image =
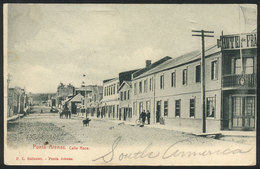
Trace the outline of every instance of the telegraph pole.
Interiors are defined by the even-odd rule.
[[[205,133],[206,133],[206,120],[205,103],[205,45],[204,38],[207,37],[214,37],[214,35],[209,35],[212,33],[214,33],[214,31],[196,30],[192,30],[192,32],[195,32],[199,34],[192,34],[192,36],[197,36],[201,37],[202,44],[201,59],[201,98],[202,116],[202,132]],[[208,35],[206,34],[204,33],[208,33]]]

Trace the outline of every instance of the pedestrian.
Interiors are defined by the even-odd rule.
[[[147,114],[146,117],[147,115],[148,124],[150,124],[150,114],[149,110],[147,110]]]
[[[141,120],[142,126],[145,124],[146,114],[144,109],[143,111],[140,115],[139,119]]]

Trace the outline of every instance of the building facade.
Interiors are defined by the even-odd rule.
[[[222,129],[227,130],[254,130],[256,127],[256,108],[257,100],[256,96],[257,76],[257,32],[248,33],[239,35],[224,35],[220,37],[219,46],[221,49],[223,59],[222,60],[222,93],[223,99],[222,110]]]
[[[92,117],[94,116],[99,117],[101,112],[101,101],[103,97],[103,86],[93,85],[88,86],[90,87],[91,92],[89,92],[86,98],[87,99],[86,101],[87,113]]]
[[[119,115],[118,120],[128,121],[132,121],[133,120],[132,115],[133,117],[132,110],[132,100],[131,102],[132,96],[132,88],[131,81],[122,81],[124,82],[120,85],[119,90],[120,99],[119,102]]]
[[[114,78],[112,79],[104,80],[103,83],[103,94],[102,105],[101,118],[105,117],[106,118],[110,118],[114,119],[119,118],[119,90],[118,92],[119,86],[119,78]]]
[[[9,88],[8,95],[8,117],[13,117],[11,116],[16,115],[20,113],[24,113],[28,106],[29,106],[28,102],[28,98],[27,94],[26,94],[24,89],[17,87],[13,88]]]
[[[157,67],[170,60],[171,60],[171,57],[167,56],[153,63],[149,62],[151,61],[146,61],[146,66],[138,71],[132,74],[132,115],[134,121],[138,119],[142,111],[146,111],[145,112],[149,111],[151,114],[151,119],[152,123],[155,123],[154,118],[155,120],[155,115],[154,110],[155,102],[154,97],[155,99],[155,92],[154,88],[155,84],[154,78],[155,80],[154,74],[148,74],[146,73],[152,70],[153,70]]]
[[[73,95],[75,90],[75,87],[73,85],[69,84],[70,85],[65,85],[62,83],[61,82],[57,88],[57,92],[56,99],[57,99],[56,104],[57,106],[61,106],[62,105],[62,101],[65,101],[66,99],[69,95]]]
[[[243,34],[240,38],[239,35],[231,35],[221,36],[219,43],[219,47],[215,45],[206,49],[205,54],[205,96],[206,132],[213,132],[223,130],[254,130],[256,125],[256,60],[257,56],[256,39],[256,33]],[[174,127],[182,128],[186,128],[194,132],[202,132],[202,114],[201,91],[201,51],[195,51],[167,61],[159,65],[154,68],[140,74],[132,79],[132,84],[133,88],[132,93],[133,115],[140,114],[143,110],[151,112],[151,124],[162,124]],[[239,40],[241,38],[241,49]]]

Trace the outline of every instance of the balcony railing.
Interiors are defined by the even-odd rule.
[[[227,88],[255,88],[256,86],[256,74],[234,74],[232,75],[227,75],[223,76],[222,81],[222,87]]]

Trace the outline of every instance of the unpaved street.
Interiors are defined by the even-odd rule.
[[[175,142],[185,140],[190,140],[182,143],[186,144],[214,146],[215,145],[231,144],[232,142],[228,141],[218,140],[211,138],[204,138],[186,134],[180,132],[161,129],[144,127],[142,128],[125,124],[118,125],[118,124],[108,120],[100,119],[92,119],[89,126],[84,126],[83,128],[82,121],[83,117],[79,117],[74,114],[71,119],[60,119],[58,113],[50,113],[48,108],[43,108],[35,107],[33,113],[27,116],[8,123],[8,133],[7,135],[8,145],[12,147],[18,147],[26,145],[38,144],[39,145],[48,144],[65,145],[82,144],[90,146],[106,146],[111,145],[116,138],[120,136],[122,137],[120,144],[124,146],[139,146],[146,145],[150,143],[157,146],[164,145],[168,145]],[[254,139],[248,140],[242,138],[241,143],[250,144],[254,144]],[[43,113],[39,113],[42,108]]]

